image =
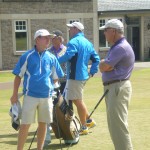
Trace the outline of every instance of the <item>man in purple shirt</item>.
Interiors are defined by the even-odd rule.
[[[105,59],[102,59],[100,63],[99,68],[102,74],[102,78],[104,87],[104,90],[108,89],[109,91],[107,95],[106,96],[106,100],[107,118],[109,131],[115,148],[115,150],[133,150],[131,139],[128,128],[128,107],[130,100],[132,92],[132,87],[129,79],[131,75],[134,65],[135,58],[134,53],[132,48],[125,38],[123,34],[124,34],[124,28],[123,24],[120,20],[116,19],[111,19],[103,26],[99,29],[104,30],[104,34],[106,38],[106,39],[111,45],[111,46]]]

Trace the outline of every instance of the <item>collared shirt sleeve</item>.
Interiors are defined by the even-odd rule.
[[[76,45],[70,42],[69,44],[68,42],[66,53],[62,56],[58,58],[59,63],[63,63],[66,62],[72,58],[77,52]]]
[[[24,55],[22,55],[19,60],[15,67],[16,68],[14,68],[12,73],[15,75],[19,76],[21,79],[23,77],[26,71],[27,61],[26,56]]]
[[[107,64],[111,65],[113,67],[126,55],[126,51],[121,47],[120,46],[116,46],[113,50],[112,48],[108,56],[106,57],[105,62]]]

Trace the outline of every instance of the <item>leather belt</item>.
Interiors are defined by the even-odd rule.
[[[105,82],[102,84],[105,86],[115,83],[125,81],[130,79],[122,79],[120,80],[116,80]]]

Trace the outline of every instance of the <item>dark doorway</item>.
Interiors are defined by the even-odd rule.
[[[131,45],[134,51],[135,55],[135,60],[140,60],[140,37],[139,32],[140,34],[139,29],[139,27],[133,26],[128,26],[127,31],[127,37],[128,41]]]
[[[131,45],[134,51],[135,55],[135,59],[136,61],[140,60],[140,33],[139,20],[141,19],[137,18],[128,18],[130,19],[127,26],[127,39],[128,41]]]
[[[139,27],[133,27],[132,30],[133,34],[132,35],[132,45],[135,55],[135,59],[138,60],[140,59],[139,55],[140,57],[139,53],[140,55],[140,46],[139,33]]]

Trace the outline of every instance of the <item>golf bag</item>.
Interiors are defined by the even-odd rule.
[[[81,124],[79,120],[75,115],[73,111],[66,102],[63,98],[63,97],[57,94],[57,98],[55,99],[54,100],[53,117],[53,123],[51,123],[51,126],[55,134],[56,138],[63,138],[65,144],[74,144],[78,143],[79,139],[79,131],[81,127]],[[70,116],[68,117],[72,119],[67,119],[66,116]]]

